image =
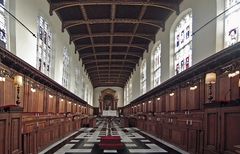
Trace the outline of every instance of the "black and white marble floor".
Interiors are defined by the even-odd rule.
[[[185,152],[156,138],[146,133],[142,132],[135,128],[120,128],[116,121],[112,123],[111,129],[107,129],[109,128],[107,121],[101,121],[97,123],[98,128],[83,128],[60,141],[54,144],[43,151],[39,154],[95,154],[108,153],[131,154],[180,154]],[[125,148],[122,150],[101,150],[98,145],[101,136],[105,136],[110,133],[113,136],[120,136],[122,140],[121,141],[125,144]]]

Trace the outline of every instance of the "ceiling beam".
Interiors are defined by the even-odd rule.
[[[85,58],[94,57],[94,55],[99,56],[108,56],[109,54],[109,52],[98,52],[94,54],[92,53],[87,52],[89,53],[82,54],[78,55],[80,56],[80,58],[84,59]],[[142,57],[143,53],[144,52],[140,53],[142,52],[128,52],[128,55],[135,57],[139,57],[138,58]],[[111,55],[125,55],[125,53],[123,52],[112,52]]]
[[[142,6],[141,11],[138,17],[138,20],[142,20],[143,17],[147,9],[147,6]],[[135,25],[134,28],[133,33],[134,35],[130,38],[129,43],[129,44],[133,44],[132,43],[134,39],[134,37],[133,37],[137,32],[138,26],[139,28],[139,23]],[[127,59],[127,56],[130,49],[128,45],[127,51],[126,49],[126,54],[124,58],[125,59]],[[125,63],[125,62],[124,60],[123,63],[123,67]],[[148,3],[150,0],[147,0]],[[123,68],[122,69],[123,71]]]
[[[146,0],[124,0],[126,1],[120,0],[81,0],[76,0],[62,1],[56,2],[54,3],[49,0],[50,4],[50,8],[49,12],[51,16],[53,13],[53,11],[57,11],[65,8],[72,7],[80,5],[113,5],[111,4],[120,5],[130,5],[145,6],[156,7],[166,9],[172,11],[176,11],[177,14],[179,14],[179,5],[182,1],[183,0],[167,1],[159,1],[153,0],[146,2]]]
[[[83,7],[81,4],[80,9],[83,15],[84,19],[84,20],[88,20],[88,18],[84,5]],[[87,30],[89,35],[91,36],[92,35],[92,32],[89,24],[85,24],[87,25]],[[95,55],[96,51],[95,48],[96,47],[92,46],[92,49],[92,50]],[[90,37],[91,43],[93,45],[94,43],[93,39],[94,38]],[[97,66],[98,63],[96,55],[94,57],[96,62],[95,62]],[[98,71],[98,68],[97,69]]]
[[[96,64],[95,66],[91,66],[85,65],[85,69],[87,70],[96,69],[97,68]],[[101,64],[103,65],[99,64],[98,63],[98,67],[99,69],[103,68],[107,68],[110,66],[107,64]],[[126,65],[125,64],[124,69],[134,69],[135,67],[135,63],[133,66]],[[111,67],[116,68],[122,68],[122,64],[117,65],[115,64],[111,64]]]
[[[65,28],[66,29],[71,28],[71,27],[80,25],[85,24],[89,25],[94,24],[115,23],[132,24],[143,24],[152,26],[158,28],[165,28],[164,26],[164,22],[162,21],[150,19],[141,19],[143,20],[135,19],[126,19],[128,18],[120,19],[115,19],[113,20],[109,19],[105,18],[107,19],[96,19],[80,20],[73,20],[63,21],[62,24],[62,29],[63,33]]]
[[[105,69],[101,70],[98,70],[99,73],[108,73],[108,69],[104,70]],[[91,70],[93,71],[88,70],[87,72],[90,74],[91,73],[96,73],[97,70]],[[119,74],[120,70],[112,69],[111,68],[111,73],[110,74],[113,72],[118,72]],[[121,72],[127,72],[131,73],[133,71],[129,70],[126,69]]]
[[[123,88],[124,86],[124,84],[112,83],[107,83],[105,84],[96,84],[93,86],[94,88],[101,87],[114,87],[112,86],[116,87],[119,87]]]
[[[105,81],[94,82],[94,85],[106,85],[107,83],[107,85],[115,83],[114,84],[113,86],[116,84],[123,85],[127,82],[124,81],[120,82],[113,81],[109,81],[103,80]]]
[[[144,44],[135,44],[121,43],[113,44],[107,43],[103,43],[101,44],[97,44],[81,45],[76,45],[75,49],[77,50],[75,51],[80,51],[88,48],[97,47],[104,47],[108,46],[107,47],[111,46],[118,47],[128,47],[137,48],[143,50],[143,51],[148,50],[148,45]]]
[[[126,74],[120,74],[120,78],[123,78],[126,79],[124,78],[128,79],[130,73]],[[89,74],[90,78],[97,79],[98,79],[98,77],[93,74],[95,73],[91,73]],[[113,73],[111,74],[112,78],[117,78],[119,75],[119,73]],[[99,77],[100,78],[108,78],[108,74],[100,74]]]
[[[104,33],[93,33],[92,35],[84,34],[75,34],[70,36],[70,43],[79,40],[91,37],[112,37],[110,36],[115,37],[113,36],[118,37],[116,36],[121,37],[130,37],[134,34],[126,32],[118,32],[111,34],[113,33],[106,32]],[[155,42],[155,35],[153,34],[145,34],[137,33],[133,36],[136,37],[141,38],[147,40]]]
[[[83,65],[99,62],[97,63],[104,62],[109,62],[109,59],[100,59],[98,60],[87,60],[82,62],[82,64],[85,64]],[[137,64],[139,60],[135,60],[123,59],[112,59],[113,62],[123,62],[123,61],[134,64]]]

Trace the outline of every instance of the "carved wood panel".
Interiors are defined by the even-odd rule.
[[[218,139],[219,133],[218,126],[219,128],[218,120],[219,114],[217,110],[215,109],[211,109],[213,110],[209,110],[205,112],[205,128],[206,126],[205,131],[205,148],[206,146],[208,150],[213,151],[217,151],[218,149]]]
[[[228,153],[232,153],[236,152],[235,150],[237,149],[236,146],[240,146],[240,107],[235,107],[231,108],[226,108],[221,110],[221,152]]]
[[[8,127],[9,120],[8,118],[8,114],[1,114],[0,117],[0,144],[1,142],[0,147],[0,152],[1,154],[5,154],[8,153],[9,140],[8,135],[9,128]]]

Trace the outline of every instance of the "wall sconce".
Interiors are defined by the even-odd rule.
[[[71,101],[67,102],[70,104],[71,104]]]
[[[206,83],[209,87],[209,97],[208,98],[209,102],[211,102],[213,98],[212,93],[212,84],[216,83],[216,73],[212,73],[214,72],[210,73],[207,73],[205,77],[205,85]]]
[[[36,88],[31,87],[31,92],[35,93],[36,92]]]
[[[173,92],[169,94],[171,97],[175,95],[174,94]]]
[[[49,94],[49,98],[53,98],[53,96]]]
[[[152,101],[148,101],[149,105],[151,102]]]
[[[36,86],[37,85],[33,84],[31,86],[31,90],[30,88],[31,92],[35,93],[36,91]]]
[[[23,86],[23,77],[19,75],[16,75],[14,78],[14,84],[17,88],[17,97],[16,104],[19,105],[20,103],[20,87]]]
[[[160,97],[158,97],[157,99],[159,102],[160,98]]]
[[[236,71],[233,73],[229,73],[228,76],[230,78],[234,77],[239,74],[240,74],[240,71]]]
[[[190,89],[192,91],[198,88],[196,87],[198,86],[191,86]]]
[[[65,99],[60,99],[61,102],[65,101],[63,100]]]
[[[1,82],[5,82],[7,76],[8,77],[9,77],[9,73],[5,70],[4,69],[0,69],[0,80]]]

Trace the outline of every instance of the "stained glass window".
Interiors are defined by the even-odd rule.
[[[62,84],[65,88],[69,88],[70,82],[70,71],[69,73],[70,69],[70,59],[68,49],[65,47],[64,46],[63,53],[63,69],[62,80]]]
[[[153,87],[155,87],[161,83],[161,60],[160,62],[161,58],[161,43],[159,43],[152,53],[152,73]]]
[[[175,74],[177,74],[189,68],[192,64],[192,12],[190,12],[184,16],[183,17],[179,22],[176,27],[175,32],[175,49],[174,60],[175,70]]]
[[[80,71],[77,67],[75,70],[75,86],[74,93],[79,96],[81,97],[80,92],[81,94],[81,78]]]
[[[52,40],[52,33],[48,23],[41,15],[38,20],[38,28],[37,45],[37,69],[42,72],[48,76],[50,76],[52,72],[51,73],[52,69],[53,65],[52,66],[53,57]]]
[[[132,98],[132,77],[129,81],[129,83],[128,87],[129,85],[128,90],[128,94],[129,92],[128,97],[129,97],[128,100],[130,101]]]
[[[140,71],[140,93],[143,94],[146,92],[146,60],[144,59],[141,64]]]
[[[2,0],[0,2],[1,7],[0,5],[0,41],[1,47],[2,45],[5,49],[6,48],[7,38],[7,34],[6,21],[6,17],[5,10],[2,8],[5,7],[5,2],[6,1]]]
[[[224,37],[225,43],[225,47],[231,46],[232,45],[240,41],[240,24],[239,20],[240,12],[240,0],[225,0],[225,10],[228,9],[230,9],[226,12],[225,17],[225,39]]]

